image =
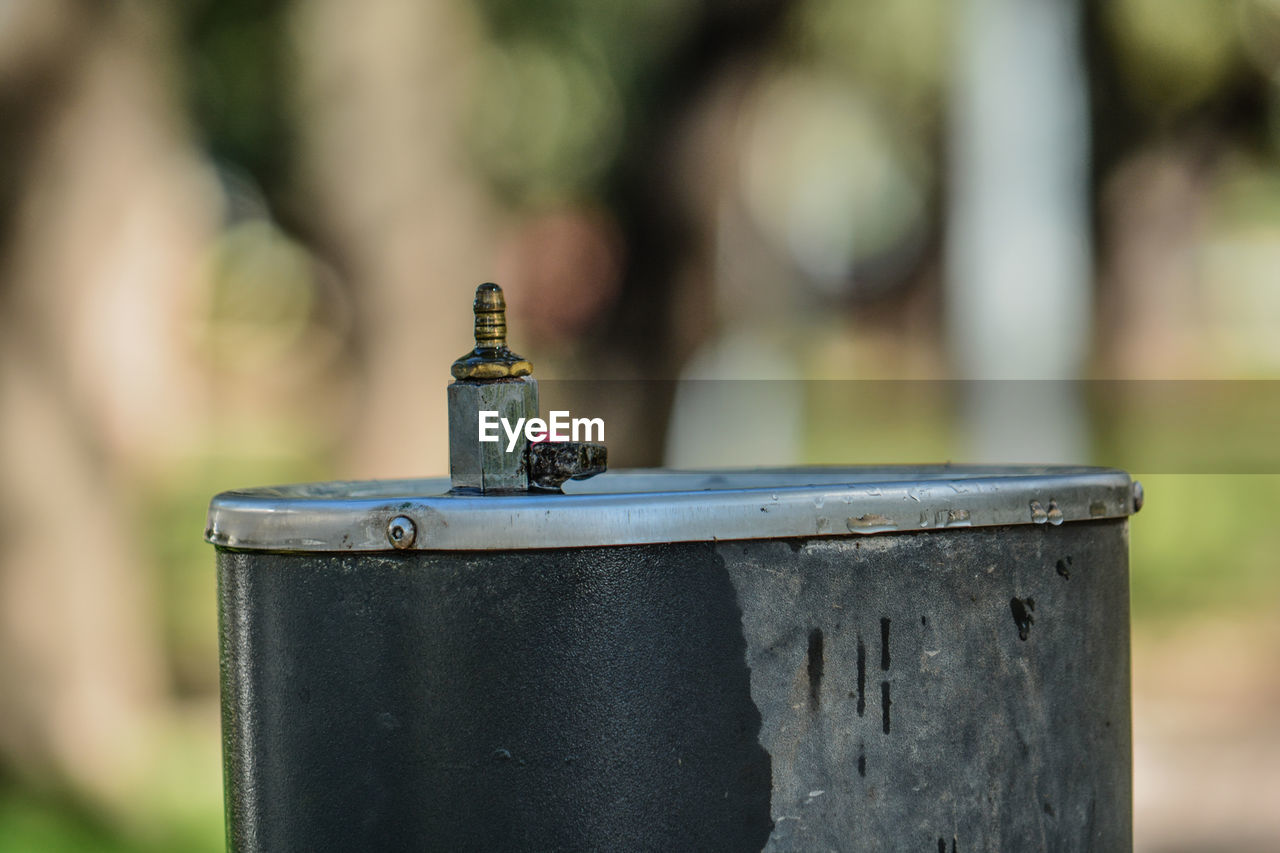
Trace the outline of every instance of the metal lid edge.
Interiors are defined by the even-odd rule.
[[[404,498],[286,497],[287,489],[223,492],[211,501],[205,539],[224,549],[283,552],[391,551],[387,527],[394,518],[407,518],[415,531],[407,550],[512,550],[823,536],[852,536],[951,528],[1064,523],[1126,517],[1134,512],[1134,483],[1124,470],[1097,468],[1002,468],[995,476],[933,477],[929,479],[684,491],[542,495],[467,496],[445,495]]]

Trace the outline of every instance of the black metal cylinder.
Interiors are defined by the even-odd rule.
[[[289,491],[219,497],[209,536],[218,546],[225,772],[229,843],[232,850],[920,850],[1127,850],[1130,845],[1130,741],[1127,556],[1128,477],[1117,472],[1026,476],[1006,472],[1000,489],[992,477],[849,475],[832,483],[691,492],[705,511],[700,523],[662,496],[610,492],[609,474],[587,495],[510,499],[509,526],[492,528],[495,549],[457,539],[468,515],[506,498],[471,498],[458,505],[373,497],[345,506],[352,529],[345,544]],[[578,514],[578,537],[613,536],[619,543],[557,548],[553,513]],[[372,534],[395,516],[416,525],[415,547],[374,549]],[[695,541],[627,542],[649,537],[654,501],[675,513],[667,529]],[[746,538],[752,523],[767,529],[772,513],[805,535]],[[536,534],[522,528],[519,513],[530,506],[548,513]],[[590,513],[612,525],[620,510],[635,526],[591,531]],[[359,499],[360,490],[329,487],[320,500]],[[700,541],[717,525],[730,541]],[[1017,507],[1025,522],[998,523]],[[523,534],[532,547],[509,547]]]

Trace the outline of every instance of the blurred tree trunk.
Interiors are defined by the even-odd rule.
[[[460,136],[473,57],[480,45],[469,5],[459,2],[418,3],[411,0],[370,0],[356,9],[341,0],[300,0],[294,14],[298,59],[303,191],[315,199],[319,226],[337,252],[337,263],[357,293],[357,353],[366,397],[356,401],[344,469],[355,477],[448,473],[445,387],[452,361],[472,345],[470,307],[475,287],[492,276],[494,250],[495,213],[467,163]]]
[[[149,567],[139,547],[126,485],[188,435],[203,399],[173,337],[189,307],[191,273],[209,231],[207,186],[165,89],[164,34],[123,6],[51,2],[21,6],[7,23],[0,58],[5,162],[0,283],[0,614],[0,749],[3,761],[30,779],[61,780],[100,800],[121,801],[146,759],[147,735],[162,707],[164,676]]]
[[[1088,438],[1081,396],[1073,380],[1080,376],[1091,341],[1091,255],[1088,184],[1089,125],[1079,3],[1044,0],[967,0],[960,8],[956,71],[951,101],[950,199],[947,257],[947,318],[950,343],[965,383],[964,418],[971,459],[983,462],[1083,462],[1088,456]]]
[[[635,129],[627,140],[605,197],[619,218],[628,257],[620,301],[598,339],[590,342],[594,355],[582,360],[600,377],[661,381],[632,383],[625,403],[614,405],[610,424],[629,441],[616,458],[627,466],[662,465],[677,380],[686,362],[714,329],[717,235],[724,189],[735,182],[738,110],[763,70],[770,50],[786,36],[786,22],[796,0],[753,0],[749,2],[709,2],[700,5],[696,23],[647,88],[649,94],[630,123]]]

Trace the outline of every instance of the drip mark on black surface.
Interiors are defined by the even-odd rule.
[[[860,751],[857,762],[857,765],[859,776],[865,778],[866,774],[866,759],[864,751]]]
[[[882,726],[884,734],[889,734],[891,729],[890,714],[891,699],[890,698],[890,683],[884,680],[881,684]]]
[[[863,716],[865,711],[866,653],[865,646],[860,635],[858,635],[856,660],[857,670],[857,702],[856,711],[859,716]]]
[[[1035,608],[1035,603],[1033,598],[1022,599],[1015,597],[1010,600],[1010,608],[1014,622],[1018,630],[1019,639],[1024,641],[1028,639],[1030,628],[1034,622],[1034,618],[1031,613]]]
[[[809,633],[808,644],[808,674],[810,690],[810,701],[811,707],[816,708],[820,701],[820,692],[824,666],[824,640],[823,633],[820,628],[815,628]]]
[[[881,640],[881,669],[886,672],[890,666],[890,650],[889,645],[891,620],[888,618],[880,618]]]
[[[1058,575],[1065,579],[1070,580],[1070,573],[1069,568],[1073,562],[1072,557],[1069,555],[1063,559],[1058,560],[1056,564],[1056,571]]]

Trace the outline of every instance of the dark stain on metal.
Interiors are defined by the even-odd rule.
[[[1018,630],[1019,639],[1024,641],[1028,639],[1030,628],[1034,621],[1032,613],[1035,608],[1034,599],[1029,597],[1025,599],[1014,597],[1010,600],[1010,607],[1013,619]]]
[[[891,730],[890,711],[891,702],[890,695],[890,682],[884,680],[881,684],[882,725],[882,729],[885,734],[889,734]]]
[[[1072,557],[1069,555],[1063,559],[1059,559],[1056,564],[1056,571],[1058,575],[1068,580],[1070,579],[1070,573],[1069,568],[1073,562]]]
[[[946,848],[947,847],[945,839],[940,837],[938,840],[937,845],[938,853],[947,853]]]
[[[856,711],[859,716],[863,716],[865,712],[866,655],[866,649],[860,634],[857,637],[856,665],[857,671],[857,700]]]
[[[889,645],[891,620],[888,618],[880,618],[881,645],[881,667],[882,671],[887,671],[890,666],[890,649]]]
[[[857,761],[857,765],[859,776],[865,778],[866,774],[866,760],[865,751],[860,751]]]
[[[824,637],[821,628],[813,628],[809,634],[808,641],[808,663],[807,668],[810,693],[810,707],[816,709],[820,703],[820,695],[824,666]]]

